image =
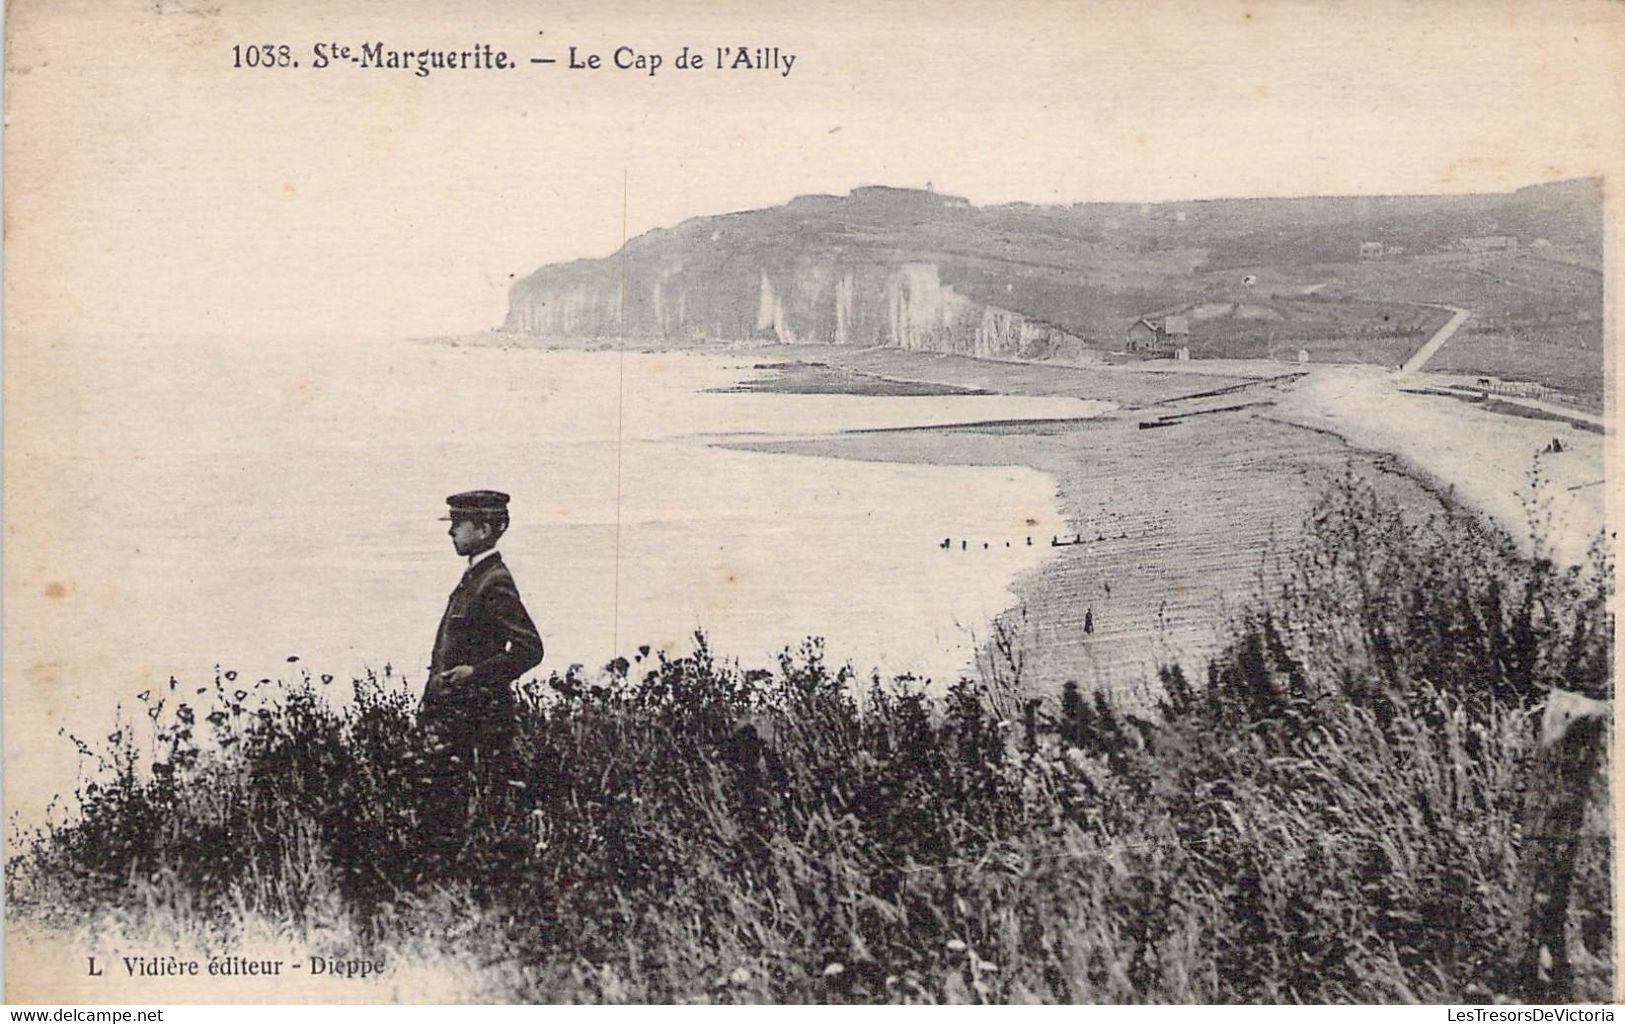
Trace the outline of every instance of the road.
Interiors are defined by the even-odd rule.
[[[1405,374],[1417,373],[1459,329],[1472,315],[1472,311],[1442,305],[1435,308],[1450,309],[1454,315],[1402,365],[1401,372]]]

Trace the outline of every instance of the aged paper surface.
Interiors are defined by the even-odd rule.
[[[547,651],[538,670],[602,684],[690,652],[701,629],[721,660],[768,671],[810,635],[865,680],[906,674],[1017,685],[992,717],[1029,756],[1066,741],[1065,682],[1152,715],[1166,663],[1200,681],[1323,493],[1344,475],[1418,517],[1460,507],[1513,538],[1508,561],[1588,567],[1613,491],[1617,299],[1625,13],[1618,4],[846,3],[476,4],[18,0],[6,10],[4,762],[8,863],[72,834],[80,799],[129,753],[132,791],[149,794],[154,762],[192,792],[188,810],[125,809],[132,852],[52,859],[61,911],[7,889],[8,1002],[299,1002],[841,999],[1445,1001],[1505,992],[1440,949],[1428,860],[1379,924],[1450,981],[1419,989],[1402,956],[1369,987],[1273,975],[1178,981],[1169,965],[1207,942],[1188,907],[1159,945],[1088,977],[999,961],[996,914],[919,926],[932,968],[888,959],[819,917],[819,964],[709,936],[664,963],[657,925],[616,935],[645,959],[578,948],[565,961],[478,945],[489,906],[431,902],[413,879],[345,875],[357,838],[318,813],[270,846],[241,816],[242,777],[196,780],[233,755],[219,740],[302,684],[347,694],[368,673],[415,705],[462,560],[444,535],[445,496],[488,487],[513,496],[503,553]],[[1510,669],[1497,617],[1478,669],[1546,693],[1563,650],[1583,721],[1611,689],[1590,678],[1602,613],[1574,591],[1573,620],[1549,597],[1532,631],[1558,645]],[[1274,937],[1332,980],[1371,966],[1301,922]],[[1611,943],[1575,940],[1574,999],[1609,992]],[[547,863],[549,812],[529,807],[523,863]],[[1426,669],[1375,668],[1448,690],[1452,640]],[[1482,907],[1526,898],[1511,867]],[[585,932],[633,911],[606,904],[602,917],[547,926]],[[1427,828],[1514,829],[1490,813]],[[1463,839],[1486,878],[1510,862]],[[1011,910],[1013,948],[1044,923]],[[313,752],[280,771],[339,773]],[[1463,895],[1464,929],[1497,926]],[[1478,747],[1457,768],[1493,783]]]

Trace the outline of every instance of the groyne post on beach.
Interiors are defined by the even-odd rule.
[[[937,546],[944,550],[951,550],[952,544],[952,537],[947,537]],[[969,539],[961,539],[960,546],[962,551],[968,550]],[[1060,542],[1052,536],[1052,546],[1064,546],[1065,542]],[[985,550],[991,549],[991,542],[983,541],[981,547]],[[1002,545],[1008,549],[1013,547],[1013,541],[1005,540]],[[1031,536],[1026,536],[1025,541],[1026,546],[1031,547],[1033,542]]]
[[[1516,983],[1523,997],[1532,1002],[1567,1002],[1573,998],[1573,970],[1568,956],[1567,921],[1570,894],[1585,815],[1606,751],[1611,715],[1610,703],[1555,689],[1550,694],[1542,720],[1537,754],[1530,770],[1522,818],[1520,877],[1514,905],[1519,932],[1510,950],[1519,960],[1514,966]]]

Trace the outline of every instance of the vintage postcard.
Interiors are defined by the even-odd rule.
[[[5,996],[10,1003],[1603,1003],[1616,993],[1612,786],[1619,230],[1625,150],[1625,7],[1615,3],[1046,2],[388,3],[353,0],[14,0],[5,12],[4,597]]]

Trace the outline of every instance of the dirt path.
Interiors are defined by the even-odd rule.
[[[1416,374],[1460,328],[1473,315],[1471,311],[1443,305],[1434,308],[1449,309],[1454,315],[1402,365],[1401,372],[1405,374]]]

